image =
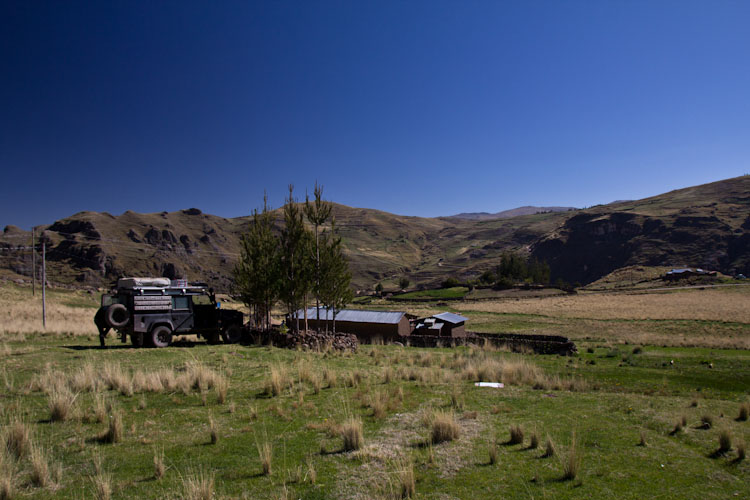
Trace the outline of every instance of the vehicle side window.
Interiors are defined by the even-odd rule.
[[[173,310],[185,310],[189,309],[189,296],[176,296],[172,298],[172,306]]]

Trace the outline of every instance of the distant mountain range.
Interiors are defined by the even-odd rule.
[[[553,278],[586,284],[626,265],[692,266],[724,272],[750,274],[750,175],[674,191],[645,199],[579,209],[564,207],[523,207],[517,210],[526,215],[508,215],[508,211],[482,218],[482,214],[462,214],[452,217],[430,218],[400,216],[376,210],[334,205],[334,213],[357,288],[370,291],[378,281],[392,287],[404,275],[415,285],[434,286],[451,276],[468,280],[497,265],[504,250],[519,251],[550,262]],[[43,227],[47,244],[48,279],[57,283],[103,286],[124,275],[183,277],[211,282],[217,289],[229,289],[232,270],[239,255],[239,241],[250,217],[226,218],[205,214],[195,208],[174,212],[143,214],[129,211],[119,216],[94,212],[81,212]],[[8,225],[0,236],[0,277],[28,279],[31,275],[30,232]],[[277,210],[277,224],[282,218]]]
[[[476,212],[462,213],[447,217],[468,220],[475,220],[479,221],[509,218],[526,215],[530,215],[542,213],[555,212],[565,212],[577,209],[574,207],[547,207],[525,206],[494,213],[482,212]]]

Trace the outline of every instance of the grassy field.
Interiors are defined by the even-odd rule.
[[[740,342],[748,341],[748,317],[706,318],[704,310],[695,308],[695,317],[650,318],[669,307],[665,301],[634,316],[625,297],[619,314],[605,318],[583,295],[570,305],[575,315],[537,307],[535,300],[526,311],[483,310],[495,302],[460,303],[461,312],[471,318],[469,328],[487,331],[563,332],[577,339],[578,357],[528,355],[484,349],[422,349],[394,346],[362,346],[356,354],[302,352],[253,345],[208,345],[184,340],[167,349],[134,349],[110,340],[111,348],[100,350],[93,330],[87,331],[98,298],[79,293],[54,292],[49,300],[70,313],[81,328],[67,332],[69,323],[54,323],[46,333],[5,328],[0,333],[0,416],[3,444],[0,456],[0,498],[320,498],[681,498],[747,498],[750,494],[750,459],[740,459],[750,438],[750,421],[741,419],[750,409],[750,349],[731,349],[717,340],[732,334]],[[26,289],[3,285],[0,304],[11,320],[28,306],[30,294]],[[716,295],[704,292],[702,301],[743,302],[744,291]],[[504,389],[475,387],[479,380],[505,382]],[[701,302],[687,291],[662,297]],[[408,305],[410,311],[430,312],[434,305]],[[693,342],[685,346],[677,335]]]
[[[459,286],[454,287],[409,292],[393,296],[391,300],[420,300],[453,299],[459,299],[464,297],[470,290],[466,287]]]

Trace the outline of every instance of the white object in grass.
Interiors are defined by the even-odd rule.
[[[504,383],[492,382],[476,382],[474,385],[478,387],[504,388]]]

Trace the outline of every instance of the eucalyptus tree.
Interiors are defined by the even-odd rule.
[[[270,327],[270,313],[279,296],[280,290],[280,241],[273,229],[274,222],[272,213],[269,208],[265,192],[262,213],[255,209],[247,232],[241,238],[241,248],[240,259],[234,269],[234,290],[254,313],[256,324],[262,323],[267,331]]]
[[[307,218],[314,227],[314,253],[315,251],[313,292],[316,300],[316,310],[317,330],[320,331],[320,307],[321,285],[321,253],[319,228],[325,224],[331,216],[333,204],[322,200],[323,186],[318,184],[316,180],[314,191],[314,201],[311,203],[308,196],[305,201],[304,212]]]

